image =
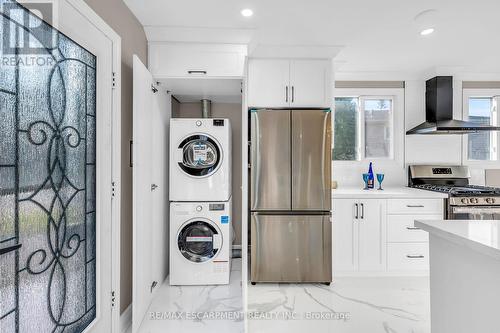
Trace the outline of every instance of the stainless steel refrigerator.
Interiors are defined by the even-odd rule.
[[[318,282],[329,283],[332,279],[331,208],[331,115],[329,109],[292,110],[270,109],[251,110],[251,144],[250,148],[251,172],[251,282]]]

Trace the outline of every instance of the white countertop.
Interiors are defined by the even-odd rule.
[[[500,220],[485,220],[481,221],[469,220],[449,220],[431,221],[417,220],[414,225],[434,235],[467,247],[473,250],[500,260]]]
[[[420,198],[437,199],[448,198],[447,194],[436,192],[405,187],[388,187],[381,191],[375,189],[367,190],[363,190],[363,188],[353,187],[341,187],[332,190],[332,197],[340,199],[343,198],[347,199],[372,198],[376,199],[407,198]]]

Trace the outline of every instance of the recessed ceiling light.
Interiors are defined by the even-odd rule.
[[[423,36],[429,35],[433,33],[434,32],[434,28],[428,28],[423,30],[419,33]]]
[[[253,11],[250,9],[244,9],[241,11],[241,15],[245,17],[251,17],[253,15]]]

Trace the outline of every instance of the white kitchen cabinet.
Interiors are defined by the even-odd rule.
[[[443,219],[444,207],[444,199],[404,198],[406,199],[389,199],[387,205],[388,209],[387,224],[387,268],[388,272],[397,272],[407,274],[413,272],[427,272],[429,269],[429,255],[428,234],[413,225],[415,220],[439,220]]]
[[[338,271],[353,271],[357,270],[358,262],[357,250],[358,246],[358,229],[356,215],[356,207],[357,201],[349,199],[335,199],[333,203],[333,269],[334,273]]]
[[[290,65],[290,105],[293,107],[330,107],[330,92],[332,88],[329,84],[330,80],[331,68],[328,61],[316,60],[291,60]]]
[[[230,44],[179,43],[151,43],[149,46],[149,68],[155,79],[162,78],[240,78],[244,76],[245,59],[247,54],[247,49],[246,45]]]
[[[359,231],[359,239],[358,243],[359,255],[359,261],[358,265],[360,271],[384,271],[386,266],[386,200],[365,199],[359,202],[359,217],[357,221]]]
[[[291,95],[289,88],[290,72],[290,64],[289,60],[271,59],[253,59],[249,61],[248,74],[248,93],[249,105],[252,107],[270,107],[268,108],[288,107]]]
[[[331,65],[329,60],[312,60],[264,59],[250,59],[248,67],[248,101],[250,107],[266,107],[317,108],[329,108],[331,105],[331,92],[332,88],[331,77]]]
[[[363,272],[372,271],[384,271],[386,264],[386,213],[386,200],[370,199],[359,200],[347,199],[336,199],[334,202],[333,225],[333,266],[334,272],[352,272],[359,271]]]

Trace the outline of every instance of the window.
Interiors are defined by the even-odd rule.
[[[335,114],[334,137],[335,148],[333,152],[334,160],[359,160],[358,153],[358,98],[345,97],[335,98]]]
[[[393,117],[392,106],[392,99],[386,98],[374,99],[371,98],[362,100],[364,110],[365,142],[365,158],[390,158],[392,154],[392,121]]]
[[[393,159],[394,111],[394,98],[389,96],[379,97],[369,97],[362,96],[358,97],[336,97],[335,102],[334,150],[334,160],[343,160],[348,161],[368,159]]]
[[[464,118],[472,122],[485,125],[497,126],[500,124],[497,111],[498,97],[494,97],[494,92],[484,92],[472,90],[464,91]],[[468,161],[478,161],[483,163],[489,161],[499,161],[499,155],[498,149],[499,143],[499,137],[498,132],[492,131],[486,131],[482,132],[469,134],[465,137],[466,142],[466,155]]]

